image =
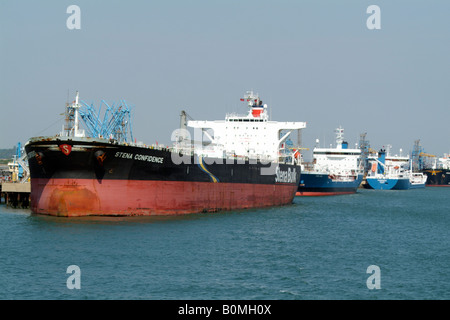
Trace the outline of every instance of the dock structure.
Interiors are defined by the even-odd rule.
[[[16,208],[29,208],[30,204],[30,199],[31,187],[30,182],[19,183],[11,182],[2,182],[0,191],[1,193],[1,198],[4,198],[6,205]]]
[[[0,203],[5,202],[7,206],[15,208],[30,208],[30,202],[31,187],[30,182],[30,174],[28,164],[27,155],[20,141],[17,145],[15,155],[13,155],[13,159],[5,166],[0,167]]]

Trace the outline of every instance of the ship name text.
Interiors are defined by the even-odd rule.
[[[297,173],[295,167],[292,171],[290,167],[286,170],[281,170],[280,167],[277,167],[276,169],[276,173],[275,182],[286,183],[295,183],[296,181]]]
[[[116,152],[115,157],[117,158],[132,159],[136,160],[152,162],[157,163],[163,163],[164,158],[155,156],[139,154],[135,154],[124,152]]]

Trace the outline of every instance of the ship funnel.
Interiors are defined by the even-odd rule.
[[[378,161],[379,159],[378,168],[378,173],[383,174],[384,172],[384,168],[386,153],[384,149],[380,149],[379,153],[378,154]]]

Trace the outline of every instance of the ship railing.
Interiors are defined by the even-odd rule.
[[[238,163],[242,162],[243,163],[253,162],[258,163],[256,162],[263,163],[281,163],[292,164],[294,159],[288,158],[282,158],[282,157],[275,159],[269,156],[260,154],[253,154],[249,156],[242,155],[238,155],[234,153],[230,152],[226,152],[223,156],[214,157],[209,154],[200,152],[203,150],[196,150],[194,147],[190,148],[170,147],[169,151],[182,155],[189,156],[193,156],[197,155],[203,157],[208,157],[220,159],[224,160],[223,163],[237,162]]]
[[[257,154],[249,156],[237,155],[233,153],[227,152],[225,156],[219,157],[214,157],[216,158],[225,160],[224,164],[227,160],[231,160],[239,162],[250,162],[271,163],[275,162],[276,163],[294,164],[301,165],[300,160],[297,160],[290,156],[288,157],[283,157],[273,158],[269,156],[265,155]],[[137,146],[156,150],[167,151],[180,154],[182,156],[193,156],[198,155],[202,157],[211,157],[211,155],[206,154],[199,152],[192,146],[185,147],[175,146],[170,147],[163,144],[156,144],[148,145],[141,143],[123,142],[122,145],[133,146]]]
[[[342,175],[336,174],[338,175],[330,175],[330,177],[333,181],[346,182],[355,181],[356,177],[355,175]]]

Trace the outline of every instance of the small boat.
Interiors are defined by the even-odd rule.
[[[424,174],[419,172],[411,172],[410,175],[410,187],[411,189],[416,188],[424,188],[426,184],[427,178],[428,177]]]

